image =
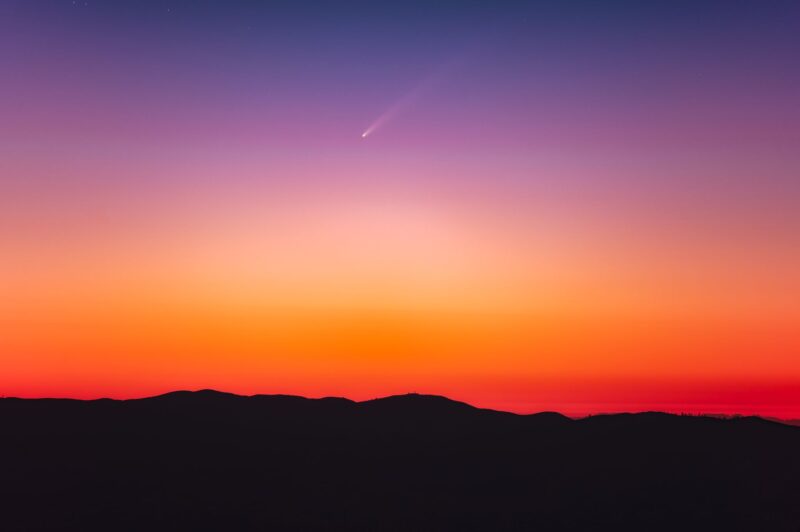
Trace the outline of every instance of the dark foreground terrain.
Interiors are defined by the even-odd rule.
[[[800,429],[755,418],[721,419],[650,414],[598,416],[576,421],[550,413],[524,416],[481,410],[440,397],[408,395],[357,403],[342,399],[311,400],[284,396],[244,397],[203,390],[129,401],[0,400],[0,530],[169,530],[500,531],[504,530],[579,531],[800,531]]]

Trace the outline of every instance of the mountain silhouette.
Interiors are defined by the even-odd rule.
[[[600,415],[574,420],[556,413],[521,415],[478,408],[439,396],[410,394],[357,402],[340,398],[311,399],[284,395],[241,396],[209,390],[180,391],[139,400],[0,399],[0,530],[91,530],[488,531],[534,530],[549,531],[800,531],[800,428],[753,417],[720,418],[656,413]]]

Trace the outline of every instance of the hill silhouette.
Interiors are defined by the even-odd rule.
[[[751,417],[724,419],[656,413],[601,415],[575,420],[553,413],[519,415],[476,408],[444,397],[412,394],[358,402],[340,398],[309,399],[282,395],[240,396],[205,389],[198,392],[181,391],[139,400],[0,399],[0,530],[171,530],[500,531],[510,530],[711,531],[800,531],[800,428]]]

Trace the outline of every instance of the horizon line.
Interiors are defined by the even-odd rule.
[[[672,411],[651,409],[599,411],[582,414],[570,414],[555,410],[539,410],[526,413],[478,406],[471,403],[439,394],[431,393],[410,392],[377,396],[361,400],[356,400],[344,396],[328,395],[312,397],[297,394],[277,393],[267,393],[245,394],[224,391],[212,388],[199,388],[197,389],[176,389],[153,395],[120,398],[104,396],[93,398],[81,398],[61,396],[48,396],[26,397],[0,395],[0,400],[38,401],[42,400],[88,402],[108,401],[121,402],[137,401],[160,398],[176,394],[200,394],[209,392],[223,396],[230,396],[244,399],[262,397],[285,397],[316,401],[335,399],[360,404],[387,399],[414,396],[443,399],[453,403],[462,404],[477,410],[489,411],[519,416],[531,416],[541,414],[557,414],[575,420],[598,416],[649,414],[654,413],[674,416],[703,417],[722,419],[757,418],[769,421],[775,421],[795,426],[800,425],[800,418],[772,416],[757,414],[730,413],[707,411]]]

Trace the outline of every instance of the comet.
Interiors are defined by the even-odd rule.
[[[385,111],[365,130],[361,133],[361,138],[364,139],[380,128],[396,116],[396,115],[410,107],[418,98],[422,90],[422,86],[418,86],[395,102]]]
[[[361,133],[361,139],[365,139],[384,126],[398,115],[412,107],[419,99],[423,95],[433,88],[437,84],[451,71],[455,63],[450,63],[430,75],[393,103]]]

